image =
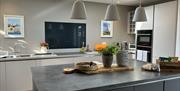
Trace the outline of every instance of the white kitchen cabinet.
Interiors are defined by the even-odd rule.
[[[176,38],[176,30],[177,12],[177,1],[172,1],[170,2],[164,3],[155,5],[155,9],[154,24],[153,42],[153,60],[154,64],[156,59],[157,59],[161,56],[167,56],[167,57],[171,56],[175,56]]]
[[[153,30],[154,14],[154,6],[155,5],[151,6],[144,7],[147,18],[147,21],[145,22],[136,22],[136,24],[135,29],[138,30]]]
[[[180,57],[180,0],[178,0],[178,18],[177,27],[177,31],[176,44],[176,56]]]
[[[0,62],[0,91],[6,91],[6,81],[5,78],[6,80],[5,76],[6,78],[5,71],[5,63],[4,62]]]
[[[10,62],[6,62],[6,91],[25,91],[32,90],[32,80],[31,67],[37,66],[36,65],[36,61],[32,61],[30,60],[28,61],[22,61]]]

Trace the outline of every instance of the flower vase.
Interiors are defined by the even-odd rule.
[[[43,46],[42,45],[40,49],[41,53],[47,53],[48,50],[47,47]]]

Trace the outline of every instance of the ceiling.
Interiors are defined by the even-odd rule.
[[[139,0],[114,0],[114,2],[119,3],[117,4],[124,5],[135,6],[139,4]],[[172,0],[142,0],[142,3],[145,5],[157,3],[168,1],[174,1]],[[91,2],[104,3],[110,3],[113,1],[111,0],[83,0],[86,1]]]

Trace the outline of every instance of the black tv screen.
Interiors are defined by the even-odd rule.
[[[86,44],[86,24],[84,23],[73,23],[57,22],[45,22],[45,40],[49,45],[49,49],[59,49],[76,48],[80,48],[84,46],[85,48]]]

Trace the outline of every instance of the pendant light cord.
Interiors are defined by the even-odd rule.
[[[140,0],[139,5],[139,7],[142,7],[142,0]]]

